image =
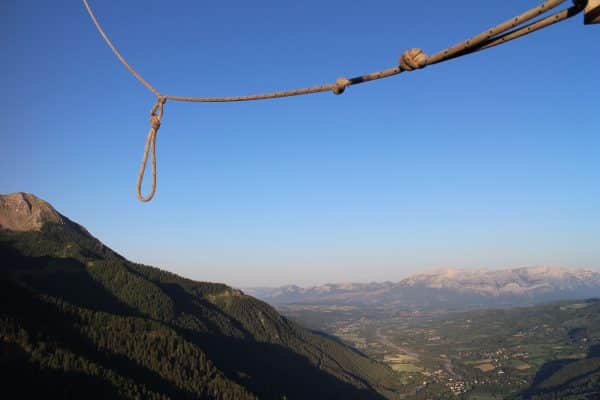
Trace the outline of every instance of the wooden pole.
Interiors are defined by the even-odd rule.
[[[600,24],[600,0],[588,0],[586,6],[584,10],[584,24]]]

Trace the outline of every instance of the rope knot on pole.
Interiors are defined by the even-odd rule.
[[[339,77],[335,82],[333,89],[333,93],[337,95],[344,93],[345,89],[351,84],[350,80],[344,77]]]
[[[401,56],[399,62],[400,67],[405,71],[410,71],[423,68],[428,65],[429,58],[421,49],[417,48],[413,48],[404,52]]]
[[[158,96],[157,100],[150,112],[150,128],[146,140],[143,156],[138,175],[136,191],[138,199],[143,202],[147,202],[152,199],[156,191],[156,138],[161,125],[161,121],[164,110],[164,105],[166,101],[166,97],[162,96]],[[141,192],[141,188],[146,168],[148,155],[151,150],[151,162],[152,178],[151,191],[147,196],[143,196]]]

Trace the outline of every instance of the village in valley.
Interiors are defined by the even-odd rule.
[[[589,326],[577,326],[569,312],[589,313],[600,307],[600,302],[581,303],[519,308],[500,313],[496,310],[478,310],[458,313],[439,310],[427,310],[408,309],[404,310],[368,309],[350,306],[314,305],[290,305],[281,309],[284,313],[309,325],[318,325],[327,332],[393,369],[406,386],[406,398],[426,398],[434,393],[442,398],[492,399],[518,392],[530,386],[542,366],[553,360],[586,360],[591,343],[600,341],[600,316],[588,321]],[[547,317],[557,309],[564,312],[564,321],[556,322]]]

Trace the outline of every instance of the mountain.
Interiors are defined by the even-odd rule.
[[[464,308],[483,306],[508,306],[540,303],[550,301],[600,296],[600,273],[589,270],[541,267],[532,267],[503,270],[467,269],[447,269],[413,275],[397,283],[389,282],[378,283],[334,284],[305,288],[294,286],[286,286],[278,288],[268,288],[246,289],[246,291],[272,304],[281,305],[295,303],[345,304],[379,306],[428,307],[441,307]]]
[[[44,223],[64,224],[68,220],[59,214],[54,208],[47,203],[30,194],[18,192],[12,194],[0,196],[0,229],[16,231],[40,231]]]
[[[394,399],[401,388],[392,370],[334,339],[302,328],[279,314],[269,305],[223,284],[192,281],[159,269],[130,262],[104,245],[84,228],[56,211],[50,204],[30,194],[0,195],[0,372],[3,378],[3,392],[16,393],[25,398],[98,398],[307,399]]]

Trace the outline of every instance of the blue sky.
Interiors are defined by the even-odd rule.
[[[540,265],[600,268],[600,144],[598,26],[584,26],[579,16],[508,45],[415,72],[349,88],[343,96],[324,94],[252,103],[208,104],[167,103],[158,142],[158,193],[153,201],[144,205],[135,198],[135,182],[148,125],[148,112],[155,99],[117,61],[92,25],[80,1],[5,1],[0,8],[0,43],[4,60],[1,64],[0,192],[28,191],[42,197],[128,258],[164,268],[194,279],[220,281],[239,286],[322,283],[326,282],[398,280],[410,273],[442,267],[514,267]],[[213,2],[152,0],[119,2],[89,0],[106,31],[139,72],[163,92],[181,95],[234,95],[313,85],[393,66],[403,51],[416,46],[431,54],[538,4],[532,1],[447,1],[411,2],[383,0],[376,7],[345,1],[227,1]]]

